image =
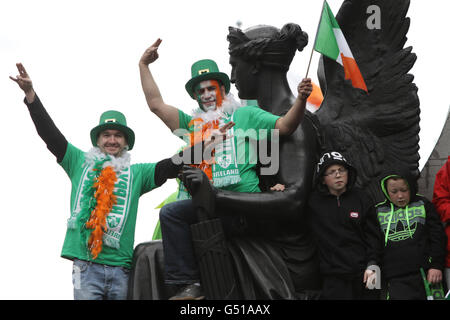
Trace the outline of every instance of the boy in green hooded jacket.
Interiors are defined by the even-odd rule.
[[[396,171],[385,176],[381,181],[381,188],[386,199],[374,207],[376,212],[384,242],[380,245],[379,256],[383,286],[389,299],[414,300],[426,299],[428,295],[425,288],[430,285],[435,285],[441,283],[446,251],[446,236],[438,215],[433,204],[423,196],[416,194],[417,188],[417,183],[408,172],[400,172]]]

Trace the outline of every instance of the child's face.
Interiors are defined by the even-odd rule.
[[[410,192],[409,187],[407,183],[404,179],[392,179],[392,178],[387,180],[387,190],[390,198],[393,203],[397,206],[402,208],[409,204],[410,200]]]
[[[331,165],[325,170],[323,178],[323,182],[328,188],[331,194],[339,196],[341,194],[346,190],[348,179],[348,170],[344,166],[340,165]]]

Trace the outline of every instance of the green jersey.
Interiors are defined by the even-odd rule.
[[[275,124],[279,117],[261,109],[257,106],[245,106],[239,108],[231,114],[220,120],[220,126],[228,122],[233,121],[236,125],[228,131],[229,135],[234,138],[225,140],[221,146],[215,148],[215,164],[212,165],[213,181],[214,186],[226,190],[241,192],[260,192],[259,185],[259,180],[255,168],[257,161],[257,142],[271,137],[271,130],[275,129]],[[179,128],[191,131],[198,130],[201,125],[196,128],[196,125],[191,123],[192,117],[179,110]]]
[[[102,264],[131,268],[134,245],[135,228],[139,197],[157,187],[154,180],[155,163],[133,164],[116,172],[117,179],[114,189],[114,194],[117,198],[117,202],[113,207],[107,218],[107,230],[103,236],[103,248],[97,258],[93,260],[88,249],[86,240],[83,236],[84,223],[79,221],[77,217],[80,212],[83,198],[83,186],[91,181],[93,164],[86,162],[86,153],[78,149],[69,143],[64,157],[60,164],[70,178],[72,184],[70,205],[71,215],[68,221],[68,226],[62,251],[61,256],[70,259],[76,258],[82,260],[91,261]]]

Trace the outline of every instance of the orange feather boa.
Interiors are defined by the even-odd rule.
[[[107,166],[100,173],[93,186],[96,190],[94,196],[97,202],[96,206],[90,215],[90,217],[86,224],[86,229],[93,229],[90,235],[88,243],[89,249],[94,260],[102,250],[103,242],[103,235],[107,230],[106,219],[113,206],[117,203],[117,197],[113,194],[115,182],[118,180],[115,172],[111,166]]]
[[[190,144],[191,148],[194,144],[200,143],[198,142],[204,141],[210,137],[212,130],[219,128],[219,121],[215,120],[204,123],[203,119],[199,118],[195,118],[190,121],[189,126],[193,125],[197,125],[202,122],[201,130],[190,132]],[[211,166],[214,162],[214,158],[213,156],[210,161],[203,159],[200,164],[191,164],[192,167],[196,167],[202,170],[208,177],[211,182],[212,180],[212,170]],[[214,150],[211,155],[214,156]]]

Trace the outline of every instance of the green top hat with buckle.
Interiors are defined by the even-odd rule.
[[[224,73],[219,71],[217,64],[212,60],[208,59],[204,59],[196,62],[192,65],[191,70],[191,79],[186,83],[185,87],[190,96],[194,99],[194,89],[197,84],[202,81],[209,80],[217,80],[221,82],[225,87],[225,93],[227,94],[230,89],[230,81],[228,75]]]
[[[128,128],[125,116],[120,111],[110,110],[103,113],[100,117],[99,125],[93,128],[90,133],[91,139],[93,146],[97,146],[97,142],[98,136],[102,131],[110,129],[120,131],[125,134],[127,140],[128,146],[130,151],[133,148],[135,140],[135,135],[132,129]]]

